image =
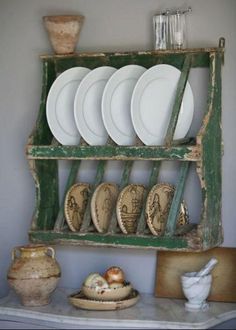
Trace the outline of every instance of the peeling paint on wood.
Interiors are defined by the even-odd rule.
[[[208,97],[208,110],[203,122],[203,124],[198,136],[197,140],[202,149],[202,156],[201,160],[198,164],[197,171],[200,179],[202,190],[202,212],[201,221],[203,241],[206,247],[222,243],[223,238],[222,236],[221,213],[221,144],[221,63],[221,57],[217,54],[210,54],[210,77]]]
[[[58,242],[65,244],[68,243],[68,240],[73,242],[74,245],[80,244],[81,245],[94,245],[107,246],[130,247],[155,249],[159,248],[164,249],[188,249],[187,240],[180,237],[172,238],[172,240],[165,237],[155,237],[151,235],[146,236],[142,235],[137,236],[137,235],[111,234],[85,233],[87,234],[64,232],[56,233],[52,231],[32,231],[29,233],[31,240],[37,241],[46,241],[51,243],[49,244],[58,244]]]
[[[139,147],[135,146],[83,146],[79,147],[71,146],[58,146],[28,145],[26,152],[28,159],[70,159],[72,160],[76,159],[107,160],[145,160],[181,160],[196,161],[200,160],[200,150],[198,146],[194,146],[188,145],[167,147],[161,146],[143,146]]]
[[[223,240],[221,217],[221,160],[222,152],[221,129],[221,67],[224,55],[224,42],[217,48],[207,48],[160,51],[148,51],[104,53],[84,53],[69,55],[42,55],[43,77],[41,101],[36,125],[28,140],[26,148],[26,154],[31,172],[35,181],[36,193],[36,204],[29,236],[33,242],[43,242],[53,244],[61,244],[105,246],[184,251],[202,251],[220,245]],[[130,64],[137,64],[148,68],[160,63],[170,64],[183,71],[178,86],[176,100],[173,112],[164,146],[145,146],[138,142],[135,146],[118,146],[113,143],[109,143],[104,146],[90,146],[83,142],[80,146],[61,146],[53,137],[48,126],[46,118],[46,102],[49,89],[58,74],[74,66],[85,66],[91,69],[105,65],[110,65],[118,68]],[[90,225],[91,221],[89,214],[81,232],[72,233],[65,227],[58,201],[58,162],[61,158],[78,164],[83,159],[94,161],[99,160],[100,164],[104,165],[106,160],[121,160],[126,162],[127,167],[121,187],[128,183],[133,161],[140,160],[154,161],[154,166],[150,179],[150,185],[154,184],[161,162],[165,160],[182,161],[185,169],[185,162],[195,162],[202,190],[202,210],[198,225],[188,225],[181,229],[175,230],[176,211],[183,189],[187,171],[183,176],[177,189],[178,193],[168,225],[166,234],[160,237],[155,237],[145,230],[145,219],[139,218],[137,234],[127,235],[117,233],[115,214],[108,233],[102,234],[96,233]],[[180,141],[172,141],[185,84],[187,80],[190,67],[209,67],[208,102],[205,115],[200,129],[196,137],[191,138]],[[103,179],[104,167],[99,173],[95,186]]]

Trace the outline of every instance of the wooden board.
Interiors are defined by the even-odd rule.
[[[157,270],[156,275],[155,296],[159,297],[174,298],[185,298],[182,292],[180,280],[180,276],[185,272],[195,271],[199,271],[212,257],[216,257],[218,261],[212,272],[213,279],[212,286],[208,300],[213,301],[236,302],[236,248],[230,248],[218,247],[204,252],[183,252],[161,251],[157,253]]]

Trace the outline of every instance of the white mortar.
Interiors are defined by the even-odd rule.
[[[208,309],[209,307],[208,303],[206,301],[210,291],[212,280],[212,275],[210,274],[203,276],[196,276],[196,272],[190,272],[183,274],[181,277],[181,282],[183,291],[185,296],[188,300],[189,301],[185,303],[185,309],[189,311],[204,311]]]

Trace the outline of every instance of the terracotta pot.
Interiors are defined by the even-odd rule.
[[[8,271],[7,277],[9,285],[12,287],[19,296],[23,305],[28,306],[40,306],[49,304],[50,300],[50,294],[54,291],[61,276],[60,267],[55,258],[55,253],[54,248],[43,245],[36,244],[34,245],[28,245],[19,247],[15,247],[12,251],[12,263]]]
[[[69,54],[74,52],[78,41],[82,25],[84,21],[84,16],[80,15],[61,15],[57,16],[44,16],[43,18],[44,24],[48,33],[51,44],[56,54]]]

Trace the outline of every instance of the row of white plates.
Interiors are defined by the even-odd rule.
[[[164,140],[175,97],[176,89],[181,72],[173,66],[165,64],[159,64],[147,69],[141,66],[130,64],[119,69],[109,66],[102,66],[91,70],[84,67],[74,67],[63,72],[57,77],[49,90],[46,107],[46,113],[48,124],[53,135],[62,145],[78,145],[81,137],[90,145],[105,145],[109,135],[117,145],[134,145],[136,134],[145,145],[162,145]],[[189,82],[187,82],[175,132],[174,139],[179,139],[185,137],[191,125],[193,116],[194,106],[193,94]]]

